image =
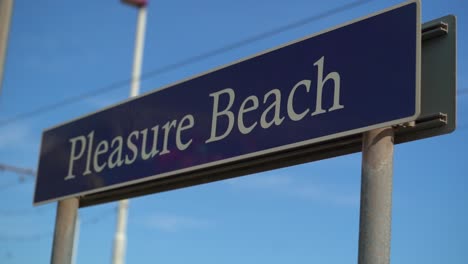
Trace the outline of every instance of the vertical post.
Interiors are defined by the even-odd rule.
[[[79,240],[80,230],[80,219],[79,215],[77,215],[75,227],[73,247],[72,256],[72,264],[76,264],[78,249]]]
[[[117,224],[117,228],[115,236],[114,244],[113,259],[112,264],[124,264],[125,262],[126,235],[126,231],[128,211],[128,200],[127,199],[119,201],[118,213]]]
[[[0,0],[0,92],[1,94],[4,66],[4,64],[8,42],[8,38],[11,18],[12,11],[13,5],[13,0]]]
[[[363,134],[362,156],[361,206],[360,215],[359,241],[358,264],[390,264],[391,223],[392,193],[394,134],[392,127],[372,130]]]
[[[138,8],[138,16],[136,34],[135,39],[135,43],[134,56],[131,86],[130,93],[130,97],[138,96],[140,87],[140,80],[142,64],[143,60],[144,42],[146,27],[146,19],[147,15],[146,6],[142,6]]]
[[[134,60],[133,63],[132,77],[130,93],[130,97],[134,97],[139,94],[140,86],[141,69],[143,60],[144,42],[146,27],[146,3],[143,1],[139,1],[142,3],[137,3],[138,11],[138,16],[135,40]],[[113,259],[112,264],[125,264],[126,235],[126,230],[128,213],[129,201],[127,199],[119,201],[118,211],[117,226],[114,241]],[[135,5],[136,1],[129,1]]]
[[[71,264],[72,260],[73,248],[74,241],[75,227],[78,209],[79,202],[77,198],[70,198],[58,202],[55,227],[53,246],[52,253],[52,257],[51,264]]]

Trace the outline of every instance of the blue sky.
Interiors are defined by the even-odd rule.
[[[127,258],[127,263],[265,263],[355,263],[357,259],[361,155],[355,154],[179,190],[136,198],[130,201]],[[0,102],[0,163],[36,169],[42,130],[126,99],[129,87],[128,83],[96,96],[83,98],[45,112],[37,110],[128,79],[132,65],[136,11],[115,1],[36,1],[16,0],[15,4]],[[402,1],[249,1],[175,0],[171,1],[151,1],[149,8],[143,72],[155,72],[162,68],[168,70],[145,78],[141,86],[143,93],[233,61],[395,5]],[[452,134],[395,146],[392,239],[392,263],[468,263],[468,230],[467,157],[468,116],[467,39],[468,6],[465,1],[422,1],[422,20],[427,21],[449,14],[458,16],[458,129]],[[0,263],[49,263],[56,203],[33,207],[34,178],[3,171],[0,178],[0,246]],[[110,263],[115,228],[116,202],[79,210],[81,224],[77,263]],[[215,52],[222,48],[307,18],[318,18],[301,26],[222,52]],[[185,61],[201,54],[213,55],[169,70],[168,66]],[[329,10],[342,10],[330,14]]]

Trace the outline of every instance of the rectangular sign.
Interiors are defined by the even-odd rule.
[[[99,192],[148,181],[170,177],[178,174],[240,161],[267,154],[285,151],[382,127],[394,125],[415,120],[420,112],[420,48],[421,38],[419,1],[411,1],[370,16],[303,39],[141,96],[45,131],[43,135],[34,200],[36,204]]]

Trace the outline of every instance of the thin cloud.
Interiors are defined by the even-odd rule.
[[[359,195],[355,194],[347,194],[341,193],[337,191],[331,190],[322,186],[321,187],[315,186],[302,186],[294,190],[294,194],[298,197],[304,198],[305,199],[309,199],[321,202],[334,204],[334,205],[355,207],[359,206],[360,199]]]
[[[30,134],[30,128],[27,126],[23,124],[16,124],[4,129],[2,129],[1,132],[2,136],[0,138],[0,148],[11,147],[24,144],[25,139],[27,139]]]
[[[146,218],[145,222],[145,226],[148,228],[166,232],[176,232],[189,229],[205,229],[212,225],[210,222],[205,220],[196,218],[178,215],[165,213],[157,213],[153,214]]]
[[[262,174],[249,178],[238,178],[226,181],[230,185],[234,188],[245,190],[258,191],[268,191],[278,195],[289,197],[296,199],[302,199],[311,200],[317,202],[331,204],[339,206],[348,206],[355,207],[359,206],[359,194],[349,194],[343,193],[338,190],[334,190],[332,187],[318,184],[305,184],[295,180],[293,176],[286,175],[266,174]]]
[[[40,237],[45,233],[50,234],[52,233],[51,227],[44,228],[38,231],[37,221],[38,219],[33,217],[15,216],[11,216],[7,217],[0,217],[0,241],[5,240],[29,240]]]
[[[29,124],[21,123],[16,124],[0,129],[0,150],[7,152],[11,152],[13,149],[17,154],[19,150],[23,152],[26,151],[30,153],[37,151],[39,142],[36,138],[39,134],[34,132]],[[2,161],[5,162],[5,160]]]
[[[292,179],[289,177],[281,175],[269,175],[266,174],[262,175],[257,175],[248,179],[248,181],[245,177],[230,179],[225,182],[230,185],[238,188],[247,189],[272,189],[284,187],[292,184]]]

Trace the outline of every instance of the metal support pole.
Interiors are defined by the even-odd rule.
[[[13,7],[13,0],[0,0],[0,92],[1,94],[4,67],[4,63],[6,56],[6,52],[7,48],[9,31],[12,11]]]
[[[147,14],[146,7],[145,6],[138,8],[138,16],[136,34],[135,41],[134,58],[133,67],[131,88],[130,93],[130,97],[133,97],[139,95],[140,85],[140,81],[141,71],[143,59],[144,43],[146,27],[146,20]]]
[[[78,249],[79,240],[80,230],[80,218],[78,213],[77,216],[75,227],[74,240],[72,255],[72,264],[76,264]]]
[[[117,228],[114,241],[113,262],[111,263],[117,264],[121,264],[125,263],[125,259],[126,237],[126,231],[128,211],[128,199],[119,201],[118,213],[117,224]]]
[[[146,30],[146,6],[142,6],[138,8],[138,17],[135,41],[134,59],[133,64],[132,79],[130,93],[130,97],[134,97],[139,94],[140,86],[140,80],[143,57],[145,32]],[[126,234],[129,201],[126,199],[119,201],[118,211],[117,226],[115,235],[114,244],[113,259],[112,264],[125,264]]]
[[[360,211],[360,218],[359,241],[358,264],[390,264],[391,222],[392,194],[393,160],[394,140],[394,133],[392,128],[380,128],[364,133],[363,137],[362,156],[361,206]]]
[[[79,202],[77,198],[70,198],[58,202],[55,227],[53,246],[52,253],[52,257],[51,264],[71,264],[72,260],[75,229],[76,222],[78,211]]]

